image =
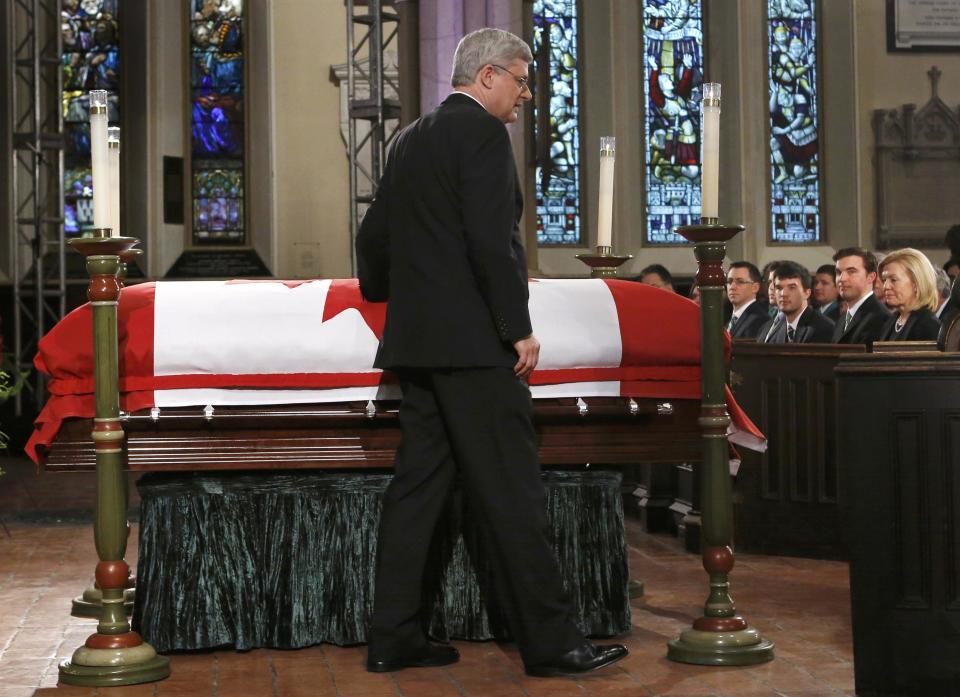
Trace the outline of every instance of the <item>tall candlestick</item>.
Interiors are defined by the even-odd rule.
[[[109,197],[109,226],[111,230],[111,236],[120,236],[120,161],[120,127],[108,127],[108,134]]]
[[[89,94],[90,128],[90,138],[92,167],[94,228],[101,229],[109,228],[110,224],[109,194],[110,180],[107,148],[108,108],[108,93],[104,90],[93,90]]]
[[[717,220],[718,216],[718,183],[719,161],[719,124],[721,108],[721,85],[717,83],[704,83],[703,88],[703,98],[701,104],[702,111],[701,118],[702,130],[701,141],[702,145],[701,160],[701,218]]]
[[[598,216],[597,231],[597,247],[612,247],[612,240],[613,191],[614,185],[615,145],[615,137],[611,136],[601,137]]]

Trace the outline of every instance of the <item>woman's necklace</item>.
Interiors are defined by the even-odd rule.
[[[906,318],[901,315],[895,322],[895,329],[896,333],[900,333],[904,327],[906,322]]]

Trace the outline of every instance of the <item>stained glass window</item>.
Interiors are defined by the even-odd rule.
[[[772,241],[795,244],[820,243],[819,122],[817,84],[817,47],[816,0],[768,0],[768,33],[770,138]]]
[[[243,15],[243,0],[223,0],[213,3],[208,0],[190,0],[191,36],[190,44],[192,232],[194,244],[244,244],[245,238],[244,196],[245,180],[244,158],[245,150]]]
[[[541,134],[535,125],[535,137],[538,143],[546,136],[550,142],[547,162],[538,164],[536,171],[536,191],[537,241],[543,245],[577,245],[581,243],[580,190],[581,185],[579,113],[580,109],[578,13],[576,0],[534,0],[533,44],[536,67],[538,59],[548,61],[550,79],[548,85],[537,85],[538,89],[549,89],[549,134]],[[539,111],[535,105],[535,124],[540,124]]]
[[[64,230],[67,235],[76,235],[93,227],[92,192],[88,91],[93,90],[105,90],[109,91],[108,116],[110,125],[119,125],[119,76],[120,70],[119,35],[117,8],[118,0],[64,0],[61,9],[61,30],[62,42],[61,65],[63,81],[62,104],[65,139],[64,162]]]
[[[700,0],[643,0],[644,21],[643,30],[644,57],[646,172],[646,228],[645,239],[648,244],[684,244],[685,240],[673,230],[677,226],[698,223],[700,218],[700,106],[703,77],[703,32]]]

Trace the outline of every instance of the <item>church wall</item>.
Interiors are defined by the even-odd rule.
[[[928,102],[931,96],[930,82],[926,72],[935,64],[942,72],[939,84],[939,96],[951,108],[956,110],[960,102],[960,53],[888,53],[886,49],[886,29],[885,4],[874,0],[856,0],[856,43],[858,103],[858,126],[859,136],[857,161],[861,183],[859,200],[861,224],[861,238],[864,244],[872,246],[876,233],[876,179],[874,175],[874,135],[871,124],[873,110],[898,108],[906,103],[914,103],[918,109]],[[946,260],[948,253],[945,248],[924,250],[937,265]],[[944,191],[943,196],[956,196],[955,191]]]
[[[350,277],[351,259],[348,208],[348,166],[345,146],[340,134],[340,90],[328,78],[330,66],[346,61],[346,17],[343,0],[285,0],[272,3],[271,60],[274,84],[272,96],[275,148],[273,193],[275,202],[277,264],[274,270],[276,276],[294,278],[323,277]]]

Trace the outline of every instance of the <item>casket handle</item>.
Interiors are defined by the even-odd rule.
[[[368,400],[365,411],[367,419],[371,419],[375,418],[377,412],[375,404],[372,400]]]
[[[671,402],[662,402],[657,404],[657,411],[658,415],[663,416],[669,416],[674,414],[674,408]]]
[[[576,404],[580,416],[583,417],[587,416],[589,412],[589,408],[586,402],[580,397],[578,397]]]

